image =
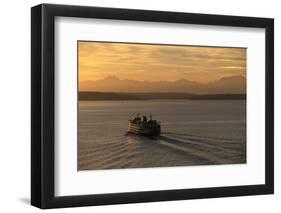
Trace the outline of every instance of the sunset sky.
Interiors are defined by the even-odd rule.
[[[125,79],[143,81],[174,81],[180,79],[185,79],[203,83],[216,80],[224,77],[241,75],[246,76],[246,48],[230,48],[210,47],[188,46],[158,45],[119,43],[89,42],[78,42],[78,55],[79,81],[94,81],[103,79],[109,76],[115,76],[121,79]]]

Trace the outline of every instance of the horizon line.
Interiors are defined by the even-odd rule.
[[[182,92],[124,92],[120,91],[122,92],[116,91],[118,92],[114,91],[90,91],[86,90],[88,91],[78,91],[78,93],[83,92],[101,93],[126,93],[145,94],[149,93],[150,94],[182,94],[197,95],[201,96],[202,95],[247,95],[247,93],[216,93],[212,94],[208,93],[204,93],[200,94],[196,93]]]

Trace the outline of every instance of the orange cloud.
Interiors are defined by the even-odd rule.
[[[191,46],[169,45],[158,45],[142,44],[120,43],[92,42],[86,42],[80,41],[78,44],[78,59],[79,81],[93,81],[111,76],[116,76],[121,79],[126,79],[142,81],[174,81],[180,79],[185,79],[200,82],[209,82],[227,76],[241,75],[246,77],[246,48],[212,47]]]

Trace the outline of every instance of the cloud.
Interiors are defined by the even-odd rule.
[[[195,81],[207,82],[224,76],[235,75],[241,75],[246,76],[246,48],[241,48],[186,46],[164,45],[132,44],[120,43],[86,42],[79,42],[79,79],[88,80],[95,80],[103,78],[109,75],[114,75],[124,79],[147,80],[175,80],[181,78],[189,79]]]

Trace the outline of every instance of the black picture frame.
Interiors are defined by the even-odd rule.
[[[274,193],[274,20],[270,18],[264,18],[233,16],[200,14],[156,11],[94,7],[42,4],[31,8],[31,204],[42,209],[51,208],[70,207],[113,204],[147,202],[220,197],[270,194]],[[70,17],[94,18],[154,22],[191,24],[264,28],[266,33],[265,64],[266,103],[265,154],[265,184],[257,185],[235,186],[216,187],[212,188],[185,189],[154,191],[102,194],[63,196],[57,197],[54,195],[55,183],[54,156],[55,112],[54,103],[55,105],[54,64],[55,57],[54,50],[54,21],[57,16]]]

